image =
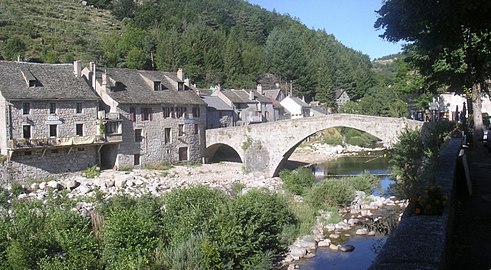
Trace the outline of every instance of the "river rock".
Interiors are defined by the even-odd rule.
[[[367,234],[367,236],[375,236],[376,234],[376,232],[374,231],[369,231]]]
[[[52,180],[53,181],[49,181],[47,184],[47,186],[56,190],[57,190],[61,189],[61,185],[56,181]]]
[[[325,226],[323,227],[328,230],[330,232],[335,231],[336,227],[334,224],[328,224]]]
[[[317,246],[317,242],[315,240],[312,236],[304,236],[303,239],[298,242],[298,244],[299,246],[304,248],[308,250],[315,250]]]
[[[319,242],[318,241],[318,246],[321,247],[329,247],[331,243],[331,240],[329,239],[325,239],[323,240]]]
[[[364,235],[368,234],[368,230],[365,228],[359,228],[361,229],[357,229],[355,233],[357,235]]]
[[[334,239],[338,239],[340,236],[337,234],[331,234],[330,233],[329,238]]]
[[[80,182],[76,181],[78,180],[73,179],[69,179],[65,181],[64,180],[63,185],[64,187],[69,190],[73,190],[74,189],[80,185]]]
[[[339,245],[339,250],[345,252],[352,252],[355,248],[354,246],[350,245],[341,245],[340,247]]]
[[[299,259],[304,257],[307,253],[307,249],[297,246],[293,245],[289,247],[290,251],[290,254],[294,260],[299,260]]]
[[[85,195],[90,192],[90,188],[85,184],[81,184],[80,186],[75,189],[74,190],[75,193],[79,195]]]
[[[338,245],[330,244],[329,246],[329,250],[330,249],[334,251],[337,251],[339,249]]]

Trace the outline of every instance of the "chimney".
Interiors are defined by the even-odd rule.
[[[21,62],[21,56],[20,53],[17,57],[17,62]]]
[[[177,78],[182,81],[183,79],[184,74],[183,73],[183,69],[181,68],[179,68],[177,72]]]
[[[93,62],[89,63],[91,64],[92,76],[92,86],[95,90],[96,88],[96,64]]]
[[[78,61],[74,61],[73,65],[74,71],[74,75],[77,77],[81,77],[81,63]]]
[[[254,93],[252,89],[249,93],[249,98],[250,100],[254,100]]]
[[[264,95],[263,91],[262,86],[261,84],[257,84],[257,91],[260,95]]]
[[[107,84],[107,74],[105,70],[103,74],[102,72],[102,85],[103,89],[105,89]]]

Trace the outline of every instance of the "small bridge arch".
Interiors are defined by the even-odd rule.
[[[400,118],[379,117],[373,116],[345,114],[332,114],[324,116],[280,121],[245,126],[207,130],[206,139],[206,158],[212,158],[217,145],[224,144],[229,146],[235,150],[244,164],[246,171],[262,174],[269,177],[277,175],[282,166],[301,142],[316,132],[333,127],[347,127],[357,129],[368,133],[380,138],[385,146],[390,148],[397,140],[399,134],[405,129],[416,129],[422,126],[423,122]]]

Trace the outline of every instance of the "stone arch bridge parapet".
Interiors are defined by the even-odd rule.
[[[354,128],[371,134],[381,139],[384,145],[389,148],[396,143],[399,135],[404,129],[417,129],[423,127],[423,122],[408,119],[347,114],[331,114],[324,116],[287,120],[243,126],[217,129],[210,129],[206,131],[206,158],[212,157],[220,145],[228,145],[236,151],[244,164],[246,171],[264,175],[269,177],[277,175],[279,169],[302,141],[316,132],[333,127],[345,127]]]

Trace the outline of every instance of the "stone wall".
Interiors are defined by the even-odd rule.
[[[448,197],[447,204],[442,215],[411,215],[411,209],[407,208],[398,226],[391,237],[388,238],[385,244],[372,265],[369,269],[373,270],[392,269],[399,269],[403,270],[416,269],[445,269],[448,267],[447,262],[447,252],[446,248],[451,235],[454,212],[455,196],[455,182],[458,176],[457,163],[458,154],[460,149],[462,140],[459,137],[451,140],[441,151],[438,165],[435,172],[435,182],[442,188],[443,194]]]
[[[10,179],[11,182],[26,183],[35,179],[42,179],[52,175],[68,173],[82,171],[87,168],[97,164],[98,159],[97,152],[97,146],[74,146],[72,147],[57,148],[45,149],[35,149],[28,151],[18,151],[13,153],[12,158],[10,162],[6,162],[0,167],[1,179]]]
[[[169,118],[163,118],[163,110],[161,105],[120,105],[120,111],[123,121],[122,125],[123,141],[120,147],[117,159],[116,166],[121,168],[134,166],[134,154],[140,154],[140,164],[135,167],[144,167],[145,165],[166,162],[172,163],[179,162],[179,148],[187,148],[188,161],[195,162],[200,162],[201,158],[204,154],[205,138],[206,110],[203,105],[200,109],[200,117],[189,119],[167,117]],[[153,114],[151,120],[142,120],[141,115],[142,108],[151,108]],[[136,142],[135,137],[135,129],[141,129],[142,138],[142,142]],[[136,108],[136,121],[130,121],[130,107]],[[171,134],[169,143],[165,143],[165,128],[171,128]],[[179,137],[179,125],[183,125],[184,134]],[[192,114],[192,107],[188,105],[187,110],[188,114]],[[198,128],[195,134],[195,124]]]

